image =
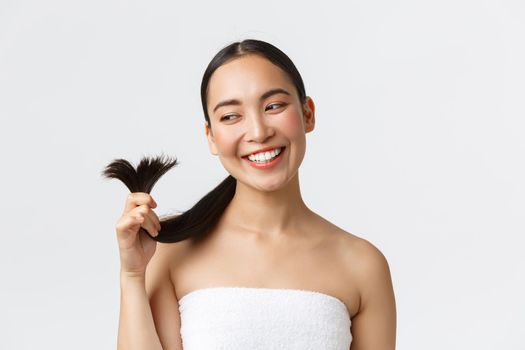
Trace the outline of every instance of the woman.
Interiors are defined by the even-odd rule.
[[[153,210],[157,205],[148,190],[131,192],[116,226],[121,262],[121,306],[118,339],[118,349],[230,349],[316,349],[389,350],[395,348],[396,318],[395,300],[388,264],[383,254],[368,241],[341,229],[310,210],[301,198],[298,171],[305,154],[306,136],[315,127],[315,106],[312,98],[306,95],[302,79],[292,61],[281,51],[272,45],[258,40],[246,40],[226,46],[211,61],[203,77],[201,95],[205,119],[205,133],[211,153],[217,156],[230,176],[191,209],[178,218],[177,230],[162,223]],[[170,238],[159,239],[166,231],[172,232]],[[152,182],[162,176],[165,167]],[[141,228],[148,233],[139,235]]]

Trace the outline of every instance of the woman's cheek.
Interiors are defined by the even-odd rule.
[[[215,142],[218,149],[219,153],[226,156],[236,154],[236,138],[235,134],[233,130],[226,131],[222,131],[217,132],[215,136]]]
[[[294,137],[304,134],[304,128],[302,120],[302,116],[299,112],[294,110],[295,111],[291,111],[285,115],[282,121],[282,131],[287,135]]]

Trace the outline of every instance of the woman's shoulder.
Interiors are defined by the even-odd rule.
[[[388,271],[388,262],[382,251],[363,234],[348,231],[332,223],[325,219],[321,218],[326,228],[330,235],[334,252],[342,260],[342,264],[347,268],[352,280],[366,280],[366,276],[372,273],[384,275],[386,269]]]
[[[383,265],[387,263],[386,257],[380,249],[376,245],[366,238],[364,234],[359,234],[348,232],[338,227],[338,240],[341,251],[344,258],[347,259],[347,266],[352,269],[356,273],[361,273],[365,270]]]
[[[392,289],[392,280],[390,266],[384,254],[377,246],[367,239],[361,236],[343,231],[341,231],[341,248],[342,253],[339,255],[342,259],[348,280],[356,289],[359,296],[358,309],[361,309],[362,304],[367,302],[367,296],[383,293]]]
[[[168,267],[173,267],[180,263],[189,253],[189,238],[181,241],[170,243],[157,242],[156,252],[154,253],[164,257],[164,260]]]
[[[333,243],[334,247],[338,247],[349,256],[349,258],[354,256],[360,252],[366,254],[366,250],[371,248],[372,244],[361,235],[346,230],[340,227],[316,213],[314,213],[316,224],[312,224],[311,227],[316,227],[317,232],[328,240]]]
[[[347,305],[355,316],[365,300],[364,296],[369,295],[372,291],[382,287],[390,279],[388,264],[384,255],[376,245],[366,238],[366,235],[348,231],[343,229],[328,221],[323,219],[319,232],[326,237],[324,241],[325,242],[326,252],[335,263],[338,268],[334,269],[340,278],[334,279],[334,290]]]

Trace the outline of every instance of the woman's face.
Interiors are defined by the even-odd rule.
[[[250,54],[236,58],[218,68],[212,75],[208,85],[207,106],[211,127],[204,125],[211,153],[218,156],[225,169],[238,181],[262,191],[274,191],[286,185],[295,175],[304,157],[306,146],[305,133],[312,131],[315,123],[313,100],[308,96],[305,105],[301,104],[295,87],[285,72],[262,56]],[[246,156],[265,148],[280,149],[280,154],[272,161],[263,165],[261,156],[257,156],[259,163]],[[267,157],[272,157],[276,154],[270,150],[269,153],[261,152]]]

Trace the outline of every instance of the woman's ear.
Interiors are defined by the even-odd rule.
[[[207,138],[208,144],[210,151],[213,155],[217,155],[218,154],[212,130],[211,129],[211,128],[206,120],[205,125],[205,133]]]
[[[305,131],[307,133],[313,131],[315,126],[315,105],[311,97],[307,96],[306,95],[306,100],[304,104],[303,105],[303,112]]]

